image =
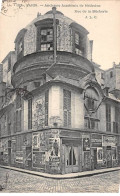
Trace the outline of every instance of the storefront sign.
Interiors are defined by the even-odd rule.
[[[92,134],[91,139],[91,147],[102,147],[102,135],[98,134]]]
[[[16,151],[16,162],[21,163],[23,163],[23,152],[22,151],[18,151],[17,153]]]
[[[116,146],[117,145],[117,141],[115,136],[103,136],[103,146]]]

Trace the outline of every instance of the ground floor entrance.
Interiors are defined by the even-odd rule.
[[[64,160],[63,158],[64,162],[64,172],[67,173],[71,173],[78,172],[80,171],[81,163],[81,156],[80,156],[81,154],[80,141],[70,140],[64,140],[62,141],[63,145],[62,148],[63,152]]]

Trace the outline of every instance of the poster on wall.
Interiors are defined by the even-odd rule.
[[[83,137],[83,151],[89,151],[90,149],[90,138],[89,137],[85,137],[84,139]]]
[[[40,145],[40,138],[39,133],[34,133],[36,134],[33,134],[32,140],[32,144],[33,150],[39,149]]]
[[[97,159],[98,163],[99,161],[103,161],[103,149],[101,148],[97,148]]]
[[[117,140],[116,136],[103,136],[103,144],[101,145],[106,146],[117,146]]]
[[[91,166],[90,161],[90,153],[91,152],[88,151],[84,152],[84,169],[87,170],[88,169],[89,170]]]

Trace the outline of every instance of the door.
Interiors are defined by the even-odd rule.
[[[94,149],[94,169],[97,169],[97,149]]]
[[[69,145],[65,145],[65,173],[67,173],[78,172],[79,170],[79,163],[80,165],[79,160],[79,154],[80,154],[79,150],[79,146]]]
[[[92,170],[97,169],[97,149],[92,149],[91,152],[91,168]]]
[[[112,155],[111,150],[107,150],[106,155],[107,162],[107,166],[108,168],[112,167]]]

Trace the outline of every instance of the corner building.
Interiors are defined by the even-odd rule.
[[[1,104],[0,115],[1,120],[0,125],[0,164],[6,165],[54,174],[63,174],[112,167],[120,166],[120,89],[117,88],[117,95],[113,92],[109,91],[108,82],[105,82],[105,71],[101,70],[98,65],[92,62],[92,41],[88,39],[88,32],[85,28],[68,18],[54,8],[52,10],[43,15],[38,14],[36,19],[18,33],[15,40],[15,50],[9,53],[2,62],[1,66],[0,97]],[[100,78],[96,78],[99,74]]]

